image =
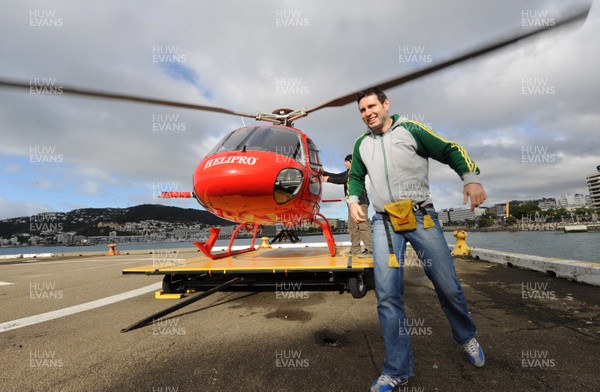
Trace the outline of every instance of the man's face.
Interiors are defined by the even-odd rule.
[[[363,122],[376,133],[382,133],[385,129],[386,124],[389,128],[391,120],[388,113],[389,107],[389,102],[387,98],[383,104],[379,101],[376,95],[370,95],[363,98],[359,102],[359,108]]]
[[[345,164],[345,166],[347,170],[350,170],[351,166],[351,161],[347,161],[346,159]]]

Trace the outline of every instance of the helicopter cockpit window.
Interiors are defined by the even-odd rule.
[[[232,151],[236,150],[236,147],[257,127],[248,127],[235,130],[231,132],[227,135],[210,151],[208,155],[212,155],[218,153],[228,151]]]
[[[302,141],[300,135],[293,131],[284,128],[272,127],[246,127],[235,130],[227,136],[211,151],[209,155],[226,151],[270,151],[284,156],[300,163],[306,166],[306,160],[302,146]]]
[[[318,151],[315,144],[311,141],[313,140],[308,139],[307,141],[309,154],[310,165],[312,169],[318,172],[322,170],[322,166],[320,162]]]

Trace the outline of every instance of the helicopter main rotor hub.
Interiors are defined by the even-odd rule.
[[[277,125],[292,126],[294,120],[307,116],[307,113],[305,108],[295,110],[289,109],[277,109],[271,113],[266,113],[260,112],[256,114],[256,120],[263,121],[268,121],[272,122]]]

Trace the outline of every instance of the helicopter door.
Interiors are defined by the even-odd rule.
[[[309,189],[311,194],[317,195],[321,195],[321,178],[322,166],[320,162],[318,151],[315,144],[313,143],[311,139],[307,139],[307,144],[309,155],[309,162],[311,170],[310,177],[310,184]]]

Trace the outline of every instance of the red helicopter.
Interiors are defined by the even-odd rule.
[[[222,218],[239,223],[233,233],[227,252],[212,255],[211,250],[219,235],[219,229],[211,229],[211,236],[207,242],[195,242],[196,246],[207,256],[214,259],[254,250],[254,245],[259,228],[263,225],[279,224],[282,228],[276,239],[286,235],[294,238],[293,228],[306,223],[317,223],[322,229],[332,256],[336,253],[334,240],[328,220],[319,212],[322,190],[320,177],[322,170],[317,147],[307,135],[292,126],[295,119],[306,116],[306,110],[280,109],[272,113],[258,113],[256,119],[274,122],[271,126],[249,126],[234,130],[224,137],[197,166],[193,178],[194,192],[163,192],[162,197],[194,197],[208,211]],[[253,232],[252,244],[249,248],[235,251],[230,250],[236,235],[241,228]]]
[[[253,118],[260,121],[269,121],[272,125],[248,126],[232,131],[219,142],[198,165],[193,174],[193,192],[164,192],[161,197],[193,197],[209,212],[238,224],[232,235],[227,251],[217,254],[211,252],[218,237],[219,229],[211,229],[211,235],[208,241],[194,243],[202,252],[213,259],[254,250],[254,245],[259,228],[263,225],[278,224],[285,228],[313,222],[322,228],[332,257],[336,254],[335,243],[328,221],[319,211],[322,200],[321,174],[322,170],[317,147],[305,133],[293,127],[293,121],[323,108],[343,106],[354,101],[358,90],[309,110],[280,109],[271,113],[245,114],[222,108],[62,86],[62,94],[69,94],[215,112]],[[516,34],[476,49],[454,58],[378,84],[381,89],[386,90],[433,73],[454,65],[508,46],[518,41],[586,18],[589,11],[589,7],[574,13],[551,26]],[[237,234],[241,228],[253,233],[252,245],[246,249],[232,251],[232,245]],[[29,90],[31,86],[29,82],[0,79],[0,86]]]

